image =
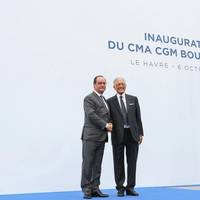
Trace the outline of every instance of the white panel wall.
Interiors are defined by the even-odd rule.
[[[200,35],[199,24],[199,2],[194,0],[187,2],[170,0],[165,3],[158,0],[147,1],[143,0],[118,2],[114,1],[67,1],[61,0],[55,1],[39,0],[29,1],[21,0],[17,1],[12,0],[0,2],[0,133],[1,137],[0,144],[0,194],[73,190],[79,190],[81,166],[81,143],[80,138],[83,120],[82,100],[92,89],[92,80],[95,75],[102,74],[107,78],[108,84],[105,96],[109,97],[114,94],[111,81],[117,76],[124,76],[128,84],[127,93],[138,96],[140,102],[145,134],[144,142],[140,149],[138,164],[137,186],[185,185],[190,184],[199,184],[200,176],[199,170],[200,164],[199,148],[200,142],[199,128],[200,110],[199,104],[200,98],[199,88],[200,82],[200,71],[178,70],[176,65],[200,67],[200,60],[170,56],[130,52],[126,49],[121,51],[108,49],[108,40],[148,45],[152,48],[158,46],[181,49],[181,48],[199,52],[199,48],[180,47],[168,44],[164,45],[144,41],[144,32],[175,36],[198,40]],[[114,183],[111,145],[110,141],[106,146],[103,163],[102,182],[102,188],[114,188]],[[141,62],[157,62],[168,63],[169,68],[151,66],[132,66],[131,60]]]

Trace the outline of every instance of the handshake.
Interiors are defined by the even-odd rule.
[[[109,122],[109,123],[106,124],[106,128],[108,132],[111,132],[113,127],[113,124]]]

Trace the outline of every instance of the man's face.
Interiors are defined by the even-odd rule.
[[[95,82],[94,87],[95,91],[96,91],[101,94],[103,94],[106,88],[106,82],[105,78],[101,77],[98,77],[96,80],[96,84]]]
[[[122,95],[125,91],[126,89],[126,83],[123,81],[125,80],[119,79],[115,82],[114,88],[118,94]]]

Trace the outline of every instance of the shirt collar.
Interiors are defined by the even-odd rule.
[[[94,92],[100,97],[104,95],[102,94],[101,94],[94,90]]]
[[[120,96],[124,97],[122,98],[125,99],[125,93],[121,94],[123,95],[118,94],[117,92],[117,96],[119,100]]]

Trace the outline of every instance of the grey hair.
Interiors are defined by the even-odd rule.
[[[126,86],[126,80],[122,77],[116,77],[113,82],[114,87],[115,85],[118,80],[122,80],[125,84]]]

